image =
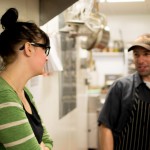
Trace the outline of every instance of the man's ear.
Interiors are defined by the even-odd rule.
[[[32,54],[34,50],[30,43],[28,42],[26,42],[24,48],[25,46],[24,51],[26,55],[26,56],[30,57]]]

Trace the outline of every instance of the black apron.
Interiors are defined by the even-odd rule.
[[[115,140],[115,150],[150,150],[150,103],[146,101],[141,99],[142,97],[141,95],[139,99],[139,90],[137,89],[136,88],[135,93],[134,100],[130,114],[130,117],[129,117],[127,122],[117,139],[118,139],[117,142]],[[149,96],[150,94],[150,90],[148,94]],[[145,94],[143,93],[142,93],[143,95]]]

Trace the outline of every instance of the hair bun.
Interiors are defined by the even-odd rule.
[[[17,21],[18,17],[18,13],[17,9],[13,8],[9,8],[11,9],[8,9],[4,15],[3,15],[1,19],[1,23],[3,28],[8,29],[12,27]]]

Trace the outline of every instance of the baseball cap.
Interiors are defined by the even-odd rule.
[[[142,47],[148,50],[150,50],[150,34],[145,34],[140,36],[133,42],[133,44],[129,47],[128,51],[134,50],[136,47]]]

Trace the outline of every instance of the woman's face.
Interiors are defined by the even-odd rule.
[[[48,62],[48,57],[45,53],[45,51],[46,49],[42,47],[38,46],[35,46],[31,44],[31,47],[32,45],[35,51],[34,54],[34,58],[32,64],[31,64],[33,68],[35,75],[40,75],[44,74],[44,67],[47,60]],[[37,43],[43,44],[42,40],[41,42],[39,42]]]

